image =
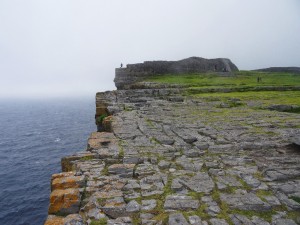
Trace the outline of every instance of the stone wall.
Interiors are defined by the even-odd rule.
[[[192,57],[177,61],[145,61],[144,63],[132,64],[128,64],[126,68],[117,68],[115,72],[116,73],[115,80],[115,84],[118,90],[123,89],[131,89],[133,84],[140,81],[146,78],[156,75],[165,74],[177,74],[179,75],[193,73],[203,73],[207,72],[226,73],[231,73],[238,70],[237,66],[236,66],[228,59],[223,58],[211,59],[206,59],[198,57]]]

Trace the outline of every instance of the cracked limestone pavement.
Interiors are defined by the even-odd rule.
[[[53,175],[51,200],[48,219],[45,224],[185,224],[238,225],[243,224],[260,225],[299,224],[300,198],[300,149],[290,145],[290,137],[300,135],[300,114],[287,113],[264,110],[254,110],[246,106],[227,108],[218,108],[216,102],[181,96],[178,90],[162,90],[122,90],[97,94],[97,104],[101,105],[105,100],[110,117],[108,132],[93,132],[88,141],[87,151],[66,157],[62,161],[63,174]]]

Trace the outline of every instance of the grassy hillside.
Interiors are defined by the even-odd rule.
[[[297,108],[290,111],[300,113],[300,75],[291,73],[273,73],[265,72],[241,71],[229,76],[224,76],[216,74],[193,74],[171,75],[165,75],[157,76],[147,80],[150,82],[166,84],[177,84],[186,87],[185,95],[196,97],[208,102],[216,102],[216,104],[225,105],[232,107],[239,107],[248,106],[261,109],[274,105],[287,105],[295,107]],[[261,81],[256,80],[259,76]]]
[[[176,84],[185,85],[191,87],[241,87],[272,86],[300,86],[300,75],[291,73],[272,73],[262,72],[244,71],[240,71],[234,74],[236,75],[228,76],[220,76],[216,74],[198,74],[166,75],[160,75],[147,79],[147,81],[151,82],[172,84]],[[257,82],[257,77],[261,77],[261,81]]]

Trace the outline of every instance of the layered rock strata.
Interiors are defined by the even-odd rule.
[[[103,120],[104,131],[91,133],[86,151],[62,158],[62,174],[52,175],[52,190],[48,218],[45,224],[164,224],[176,224],[225,225],[229,224],[272,225],[287,224],[294,225],[299,223],[300,197],[300,158],[299,145],[293,140],[300,135],[300,114],[263,110],[253,110],[246,105],[241,107],[221,108],[222,100],[206,101],[198,98],[182,96],[180,89],[173,88],[147,89],[125,90],[97,93],[96,98],[96,107],[111,115]]]

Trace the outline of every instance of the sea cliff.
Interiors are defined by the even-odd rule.
[[[98,132],[93,132],[88,140],[86,151],[62,158],[62,173],[52,175],[49,214],[45,225],[60,224],[87,224],[91,225],[108,224],[207,224],[215,225],[238,224],[273,225],[299,223],[300,197],[300,154],[299,150],[300,118],[298,101],[300,84],[299,76],[291,74],[272,75],[261,72],[242,72],[228,59],[207,60],[202,58],[193,57],[188,59],[174,62],[162,61],[146,62],[116,69],[115,83],[118,90],[97,93],[95,118]],[[284,78],[284,82],[278,82]]]

